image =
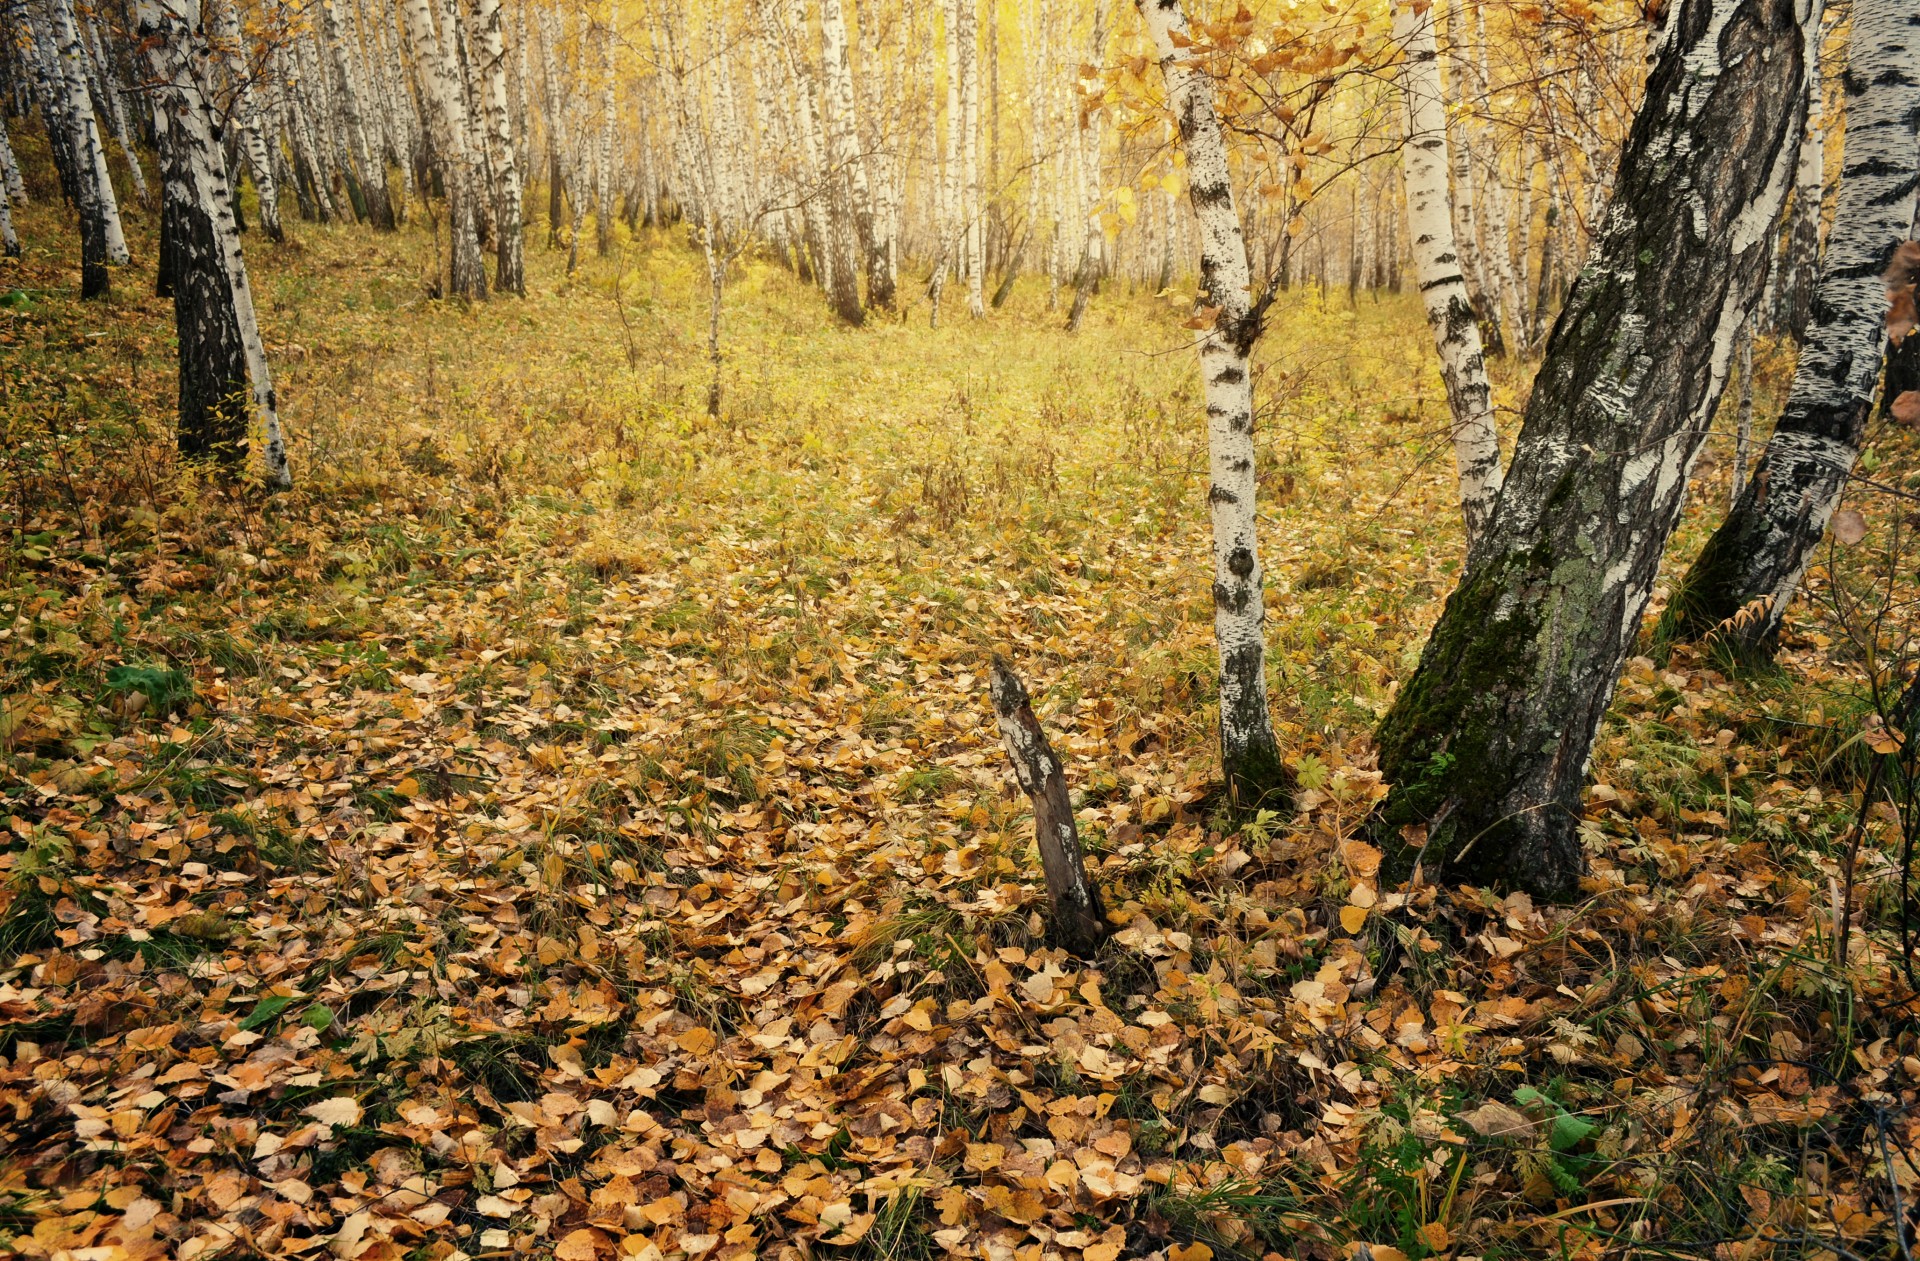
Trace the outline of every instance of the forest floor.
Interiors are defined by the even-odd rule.
[[[152,219],[131,217],[139,260],[103,305],[75,301],[73,232],[46,197],[20,217],[29,257],[0,265],[0,829],[0,1246],[28,1256],[643,1257],[1299,1257],[1896,1256],[1893,1207],[1920,1204],[1915,1015],[1899,960],[1896,820],[1870,813],[1857,860],[1851,956],[1837,962],[1835,898],[1873,735],[1864,680],[1899,650],[1900,618],[1863,630],[1876,581],[1909,598],[1901,518],[1869,502],[1867,540],[1815,575],[1777,674],[1736,679],[1689,652],[1635,658],[1598,748],[1586,835],[1593,877],[1569,907],[1471,889],[1384,889],[1357,825],[1381,790],[1366,739],[1450,588],[1460,557],[1438,381],[1412,299],[1283,298],[1261,350],[1263,514],[1276,718],[1303,788],[1298,811],[1229,825],[1216,806],[1202,427],[1181,297],[1108,290],[1073,337],[1031,283],[989,321],[834,328],[816,294],[772,266],[750,265],[729,289],[726,414],[705,419],[701,265],[682,237],[656,232],[566,278],[562,253],[530,251],[531,296],[465,310],[424,296],[433,238],[294,224],[288,247],[247,238],[298,486],[272,499],[180,469],[170,457],[171,310],[151,293]],[[1023,672],[1067,770],[1117,935],[1090,961],[1047,946],[1030,818],[1003,760],[984,693],[991,650]],[[1717,432],[1675,558],[1689,558],[1725,503],[1728,439]],[[1761,414],[1792,353],[1768,348]],[[1872,466],[1892,481],[1904,456],[1889,439]]]

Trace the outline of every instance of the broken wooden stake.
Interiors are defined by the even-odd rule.
[[[1062,767],[1033,712],[1026,688],[1004,660],[996,655],[992,667],[991,696],[1005,747],[1019,783],[1032,800],[1037,842],[1043,863],[1054,930],[1060,943],[1078,956],[1092,955],[1109,931],[1098,889],[1088,877]]]

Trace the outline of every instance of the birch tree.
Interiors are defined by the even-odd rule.
[[[598,252],[603,256],[609,253],[613,242],[612,189],[612,172],[615,128],[617,120],[616,97],[616,77],[619,10],[618,0],[609,0],[608,13],[602,37],[602,67],[601,126],[599,134],[596,197],[596,240]]]
[[[1283,791],[1283,768],[1268,706],[1264,648],[1263,577],[1258,557],[1251,351],[1261,331],[1263,312],[1252,303],[1250,268],[1211,82],[1182,52],[1192,41],[1179,0],[1135,0],[1152,42],[1187,159],[1189,199],[1200,228],[1203,306],[1213,312],[1198,340],[1208,426],[1215,624],[1220,670],[1219,729],[1223,770],[1236,806],[1249,811]]]
[[[252,68],[247,64],[245,38],[232,0],[207,0],[213,30],[226,56],[234,89],[234,119],[240,131],[241,148],[254,184],[262,225],[270,238],[277,242],[284,240],[284,231],[278,207],[278,187],[254,89]]]
[[[962,263],[967,284],[968,310],[973,319],[985,317],[983,285],[985,213],[981,173],[980,138],[980,89],[978,59],[978,0],[958,0],[959,67],[961,99],[961,221]]]
[[[1679,0],[1621,160],[1601,233],[1549,341],[1498,502],[1423,653],[1375,735],[1382,769],[1393,788],[1377,816],[1377,833],[1402,875],[1418,863],[1435,882],[1506,883],[1555,898],[1574,893],[1585,862],[1578,834],[1581,789],[1598,726],[1640,623],[1698,451],[1728,376],[1740,325],[1761,289],[1803,122],[1817,11],[1808,0]]]
[[[4,114],[0,112],[0,197],[15,204],[25,205],[30,202],[6,128]]]
[[[1416,280],[1439,356],[1448,403],[1462,514],[1470,547],[1483,535],[1502,482],[1500,450],[1479,328],[1456,246],[1448,192],[1448,142],[1432,7],[1415,0],[1395,0],[1394,39],[1405,50],[1400,82],[1406,106],[1407,135],[1401,159]]]
[[[208,59],[199,0],[138,0],[139,32],[147,45],[154,78],[153,103],[163,139],[164,183],[175,214],[171,249],[179,359],[178,447],[183,457],[212,459],[235,471],[245,465],[256,426],[261,439],[260,456],[266,483],[279,489],[291,484],[274,389],[257,322],[209,94]]]
[[[11,209],[13,204],[27,204],[28,198],[6,130],[3,116],[0,116],[0,248],[6,257],[17,258],[21,256],[21,246],[12,220]]]
[[[522,184],[509,113],[501,0],[478,0],[477,19],[480,35],[481,74],[488,142],[495,173],[496,253],[495,290],[525,296],[524,237],[522,226]]]
[[[428,0],[403,0],[403,9],[415,50],[422,90],[434,128],[435,149],[440,153],[447,206],[450,253],[448,291],[451,295],[477,301],[487,297],[487,282],[480,250],[472,191],[466,109],[459,99],[461,77],[452,43],[452,29],[443,41],[436,31]]]
[[[832,205],[836,216],[851,217],[860,257],[864,259],[870,294],[885,287],[884,277],[876,282],[874,272],[877,262],[873,203],[866,158],[861,149],[848,34],[842,0],[821,0],[822,62],[825,89],[824,98],[830,158],[834,168]],[[857,287],[857,278],[848,278]]]
[[[1909,0],[1854,0],[1847,73],[1844,154],[1836,212],[1789,397],[1752,479],[1679,585],[1669,606],[1669,628],[1689,639],[1710,633],[1743,652],[1770,655],[1788,606],[1823,536],[1858,457],[1886,360],[1888,303],[1883,273],[1915,221],[1915,182],[1920,179],[1920,21]],[[1765,606],[1736,617],[1758,601]]]
[[[109,290],[108,265],[126,265],[130,257],[86,79],[80,36],[70,0],[53,0],[49,7],[55,81],[64,98],[64,117],[82,231],[82,298],[105,296]]]
[[[353,176],[361,191],[362,211],[376,229],[391,230],[396,226],[388,184],[384,155],[370,144],[364,100],[365,95],[352,54],[354,40],[339,11],[341,0],[322,0],[320,8],[335,76],[333,83],[341,121],[353,162]]]

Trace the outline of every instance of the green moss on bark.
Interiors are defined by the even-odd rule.
[[[1538,581],[1551,567],[1542,549],[1483,567],[1450,597],[1417,671],[1375,733],[1382,769],[1393,787],[1376,816],[1376,833],[1386,852],[1390,876],[1405,879],[1419,858],[1430,873],[1444,867],[1453,877],[1467,878],[1469,872],[1453,866],[1460,850],[1473,841],[1473,857],[1497,861],[1506,844],[1498,833],[1498,812],[1512,787],[1516,703],[1523,704],[1535,667],[1539,621],[1532,602],[1511,600],[1510,593]],[[1424,849],[1407,844],[1401,829],[1419,824],[1432,827]]]

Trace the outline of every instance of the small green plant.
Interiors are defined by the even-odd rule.
[[[194,694],[193,682],[183,671],[169,667],[123,664],[108,669],[104,681],[107,691],[115,696],[130,713],[148,712],[155,716],[164,716],[191,700]],[[145,699],[135,702],[136,695]]]

